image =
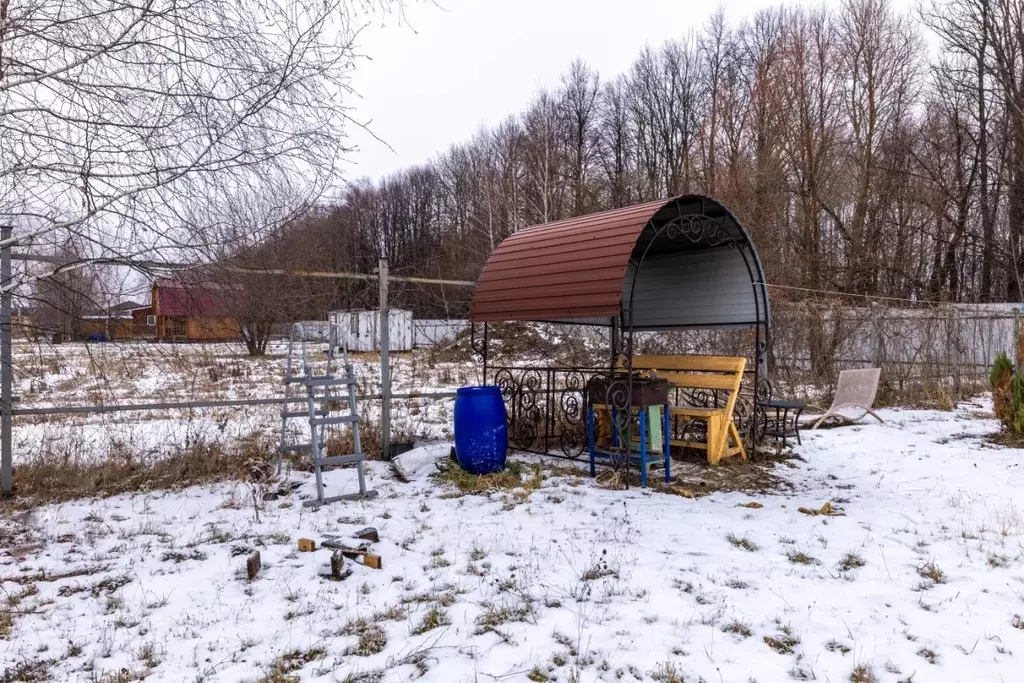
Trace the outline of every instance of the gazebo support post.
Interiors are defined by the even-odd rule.
[[[753,403],[751,415],[751,455],[756,454],[758,442],[758,424],[759,420],[758,409],[759,404],[758,395],[760,383],[762,359],[761,326],[759,322],[755,325],[755,346],[753,396]]]
[[[618,357],[619,343],[618,339],[619,331],[616,319],[613,316],[610,320],[610,363],[609,368],[610,372],[614,372],[618,361]]]
[[[482,384],[487,385],[488,363],[488,328],[487,323],[483,323],[483,332],[482,337],[479,335],[477,323],[473,322],[470,325],[470,347],[472,352],[480,356],[482,362],[483,370]]]
[[[482,352],[483,360],[483,368],[484,384],[486,384],[488,365],[487,366],[488,338],[488,323],[485,322],[483,326],[483,354]]]

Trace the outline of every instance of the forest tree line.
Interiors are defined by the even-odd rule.
[[[947,302],[1021,301],[1024,249],[1024,0],[947,0],[902,14],[884,0],[848,0],[834,9],[782,6],[761,11],[732,24],[720,9],[700,29],[665,44],[643,48],[626,74],[601,75],[581,60],[568,65],[557,86],[540,90],[524,110],[422,165],[351,185],[333,205],[306,216],[277,239],[273,258],[292,251],[306,267],[371,272],[380,256],[388,257],[393,272],[473,280],[489,254],[507,236],[530,225],[685,193],[709,194],[730,208],[752,232],[771,284],[774,297],[802,298],[823,292]],[[372,304],[373,288],[338,282],[328,305]],[[440,305],[435,291],[426,300]]]

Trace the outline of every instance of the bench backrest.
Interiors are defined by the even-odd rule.
[[[650,372],[661,378],[665,379],[674,387],[694,389],[724,390],[728,392],[726,407],[727,413],[731,414],[736,401],[746,365],[745,357],[689,355],[649,355],[647,356],[634,356],[632,360],[633,370]],[[619,358],[619,368],[626,368],[625,358]]]
[[[638,369],[660,369],[668,371],[691,371],[741,373],[745,370],[746,358],[742,357],[702,355],[639,355],[633,357],[633,368]]]

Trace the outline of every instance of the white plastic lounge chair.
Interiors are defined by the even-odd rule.
[[[840,370],[836,391],[831,406],[821,417],[812,416],[808,422],[814,419],[811,429],[816,429],[826,420],[837,419],[843,424],[855,423],[869,414],[881,423],[885,422],[872,408],[877,392],[881,369],[876,367],[871,369]]]

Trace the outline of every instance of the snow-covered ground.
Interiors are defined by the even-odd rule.
[[[534,490],[467,496],[428,477],[432,458],[444,456],[444,447],[411,455],[405,484],[383,463],[370,463],[370,481],[380,498],[308,510],[299,503],[312,489],[306,474],[290,475],[303,484],[295,494],[262,504],[257,516],[247,484],[219,485],[41,507],[0,527],[0,582],[7,599],[0,608],[0,657],[7,680],[108,681],[405,681],[763,681],[1017,681],[1024,652],[1023,452],[992,446],[985,440],[997,427],[983,401],[954,411],[884,411],[886,422],[805,434],[796,456],[773,467],[792,486],[773,493],[720,492],[694,499],[646,490],[605,490],[585,477],[558,472]],[[297,553],[297,538],[349,533],[368,524],[379,529],[383,570],[359,566],[340,583],[318,576],[330,552]],[[254,582],[242,577],[245,555],[259,549],[264,567]],[[327,474],[329,491],[351,488],[351,469]],[[805,515],[828,501],[838,515]]]

